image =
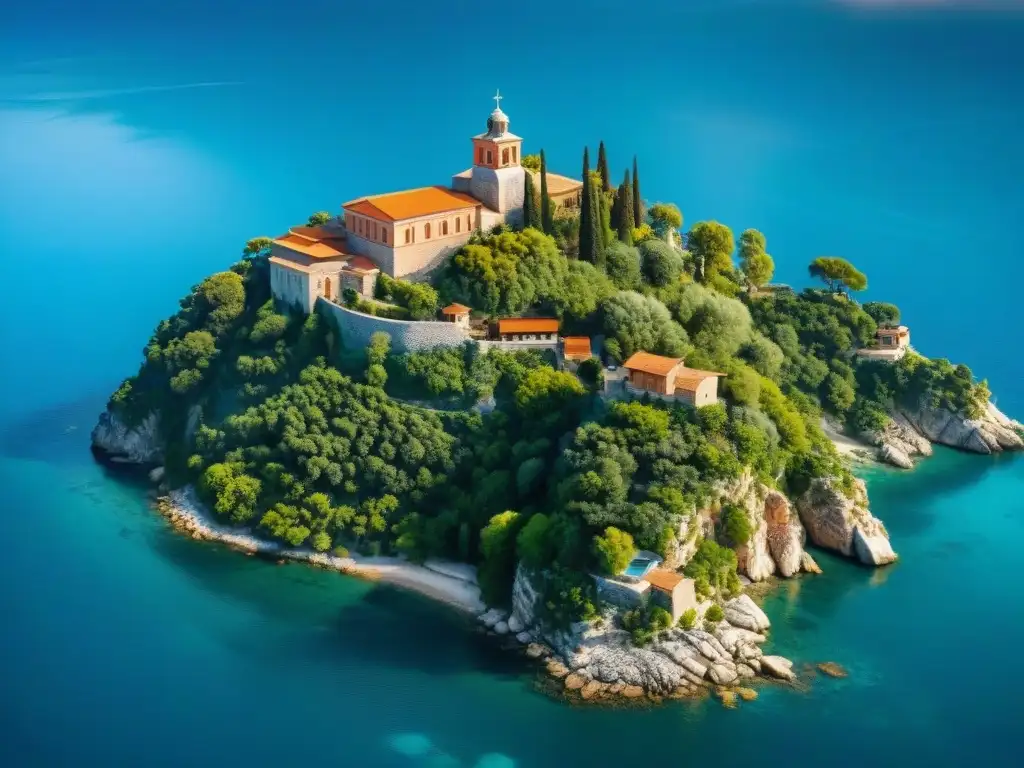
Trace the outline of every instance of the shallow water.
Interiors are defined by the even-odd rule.
[[[317,760],[357,766],[612,765],[638,762],[751,764],[1010,764],[1021,674],[1012,651],[1024,638],[1024,618],[1016,575],[1024,493],[1024,460],[939,453],[912,474],[878,471],[868,476],[873,507],[889,528],[901,563],[876,572],[815,552],[826,574],[788,582],[767,600],[775,649],[802,664],[833,660],[851,669],[849,679],[817,678],[806,694],[766,687],[757,701],[728,712],[715,702],[616,712],[563,706],[533,692],[530,669],[467,630],[462,618],[415,595],[299,566],[278,566],[173,535],[148,509],[143,486],[94,465],[87,435],[109,392],[136,367],[148,333],[193,283],[229,262],[250,235],[273,233],[360,194],[443,181],[468,164],[469,136],[481,128],[495,85],[528,152],[544,146],[554,170],[575,173],[582,143],[606,139],[614,171],[639,153],[645,197],[678,201],[689,222],[708,217],[764,230],[782,281],[803,284],[806,262],[823,252],[849,256],[870,276],[870,297],[899,302],[920,350],[967,362],[989,381],[1006,411],[1024,415],[1022,335],[1015,298],[1024,273],[1006,232],[1024,217],[1021,82],[1020,15],[920,11],[856,14],[833,2],[648,4],[636,22],[644,32],[623,36],[620,4],[520,6],[546,56],[530,59],[520,35],[499,34],[476,13],[403,6],[382,46],[378,11],[303,0],[272,8],[229,0],[203,5],[201,25],[187,7],[97,0],[81,8],[39,0],[8,12],[0,29],[0,225],[5,296],[0,305],[0,481],[5,547],[0,566],[0,765],[278,765]],[[603,87],[616,98],[593,98],[593,73],[579,63],[603,42],[627,64],[605,67]],[[418,143],[407,152],[391,151],[412,125]],[[481,39],[489,47],[468,66],[467,46]]]

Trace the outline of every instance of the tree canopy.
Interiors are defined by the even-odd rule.
[[[825,283],[831,292],[836,293],[844,290],[851,291],[860,291],[867,288],[867,280],[866,276],[845,259],[834,257],[817,257],[809,266],[810,276],[818,279]]]

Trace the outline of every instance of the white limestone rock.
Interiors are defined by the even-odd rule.
[[[735,682],[738,678],[738,674],[735,666],[722,664],[714,664],[709,667],[707,673],[709,679],[717,685],[728,685]]]
[[[878,453],[880,459],[887,463],[902,469],[912,469],[914,464],[910,457],[903,450],[889,442],[883,442]]]
[[[1008,450],[1024,450],[1024,427],[1019,423],[1008,418],[989,401],[980,419],[971,419],[943,408],[929,408],[903,409],[899,412],[915,430],[932,442],[976,453],[987,454]]]
[[[832,478],[815,478],[809,488],[797,501],[799,513],[808,534],[816,545],[837,551],[848,557],[856,557],[864,563],[870,565],[883,565],[894,561],[897,557],[890,544],[886,546],[882,540],[888,541],[888,534],[883,524],[867,509],[867,494],[863,481],[856,479],[852,498],[848,497],[837,486]],[[854,541],[855,530],[859,530],[863,544],[859,550]]]
[[[773,677],[784,680],[792,680],[796,677],[792,670],[792,662],[780,656],[763,656],[760,660],[761,671]]]
[[[108,410],[102,413],[91,434],[92,445],[109,456],[112,461],[136,464],[154,464],[161,463],[163,459],[163,449],[159,431],[159,418],[156,412],[150,413],[138,425],[131,427],[124,423],[120,416]]]
[[[762,609],[745,593],[725,603],[724,612],[724,617],[731,625],[757,633],[763,632],[770,628],[770,621]]]
[[[502,620],[497,622],[493,627],[493,631],[500,635],[504,635],[509,633],[509,626],[506,621]]]
[[[523,631],[525,627],[521,619],[514,613],[508,618],[508,628],[511,633],[517,634]]]

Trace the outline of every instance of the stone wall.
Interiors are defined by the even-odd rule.
[[[644,602],[649,585],[645,582],[633,585],[598,576],[594,576],[595,585],[599,598],[606,602],[624,609],[630,609],[638,606]]]
[[[397,320],[366,315],[321,299],[317,304],[318,310],[336,323],[343,345],[356,348],[367,346],[373,333],[381,331],[390,334],[392,351],[399,353],[424,350],[439,347],[458,347],[470,340],[468,332],[454,323],[435,321],[413,321]]]

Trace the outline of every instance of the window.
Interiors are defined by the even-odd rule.
[[[467,213],[467,231],[470,231],[472,227],[470,217]]]
[[[484,150],[481,146],[481,148],[478,148],[478,164],[483,164],[484,162]]]
[[[441,236],[448,236],[448,224],[447,220],[441,222]]]
[[[363,221],[361,218],[357,220],[358,231],[361,235],[363,232]]]
[[[388,240],[387,239],[387,232],[386,228],[382,227],[381,230],[381,239],[382,243],[387,244]]]
[[[424,225],[424,238],[429,239],[431,235],[431,227],[429,222]]]
[[[458,233],[461,231],[461,217],[457,217],[455,221],[455,232]]]
[[[378,236],[378,223],[374,221],[373,226],[373,236],[375,240]]]
[[[512,156],[512,160],[513,164],[518,162],[517,157],[517,149],[514,145],[511,149]]]
[[[508,165],[509,161],[509,151],[507,148],[502,151],[502,165]]]
[[[487,150],[486,155],[486,163],[491,165],[492,161],[492,154],[491,150]]]
[[[405,243],[408,244],[412,242],[412,227],[405,228]]]

